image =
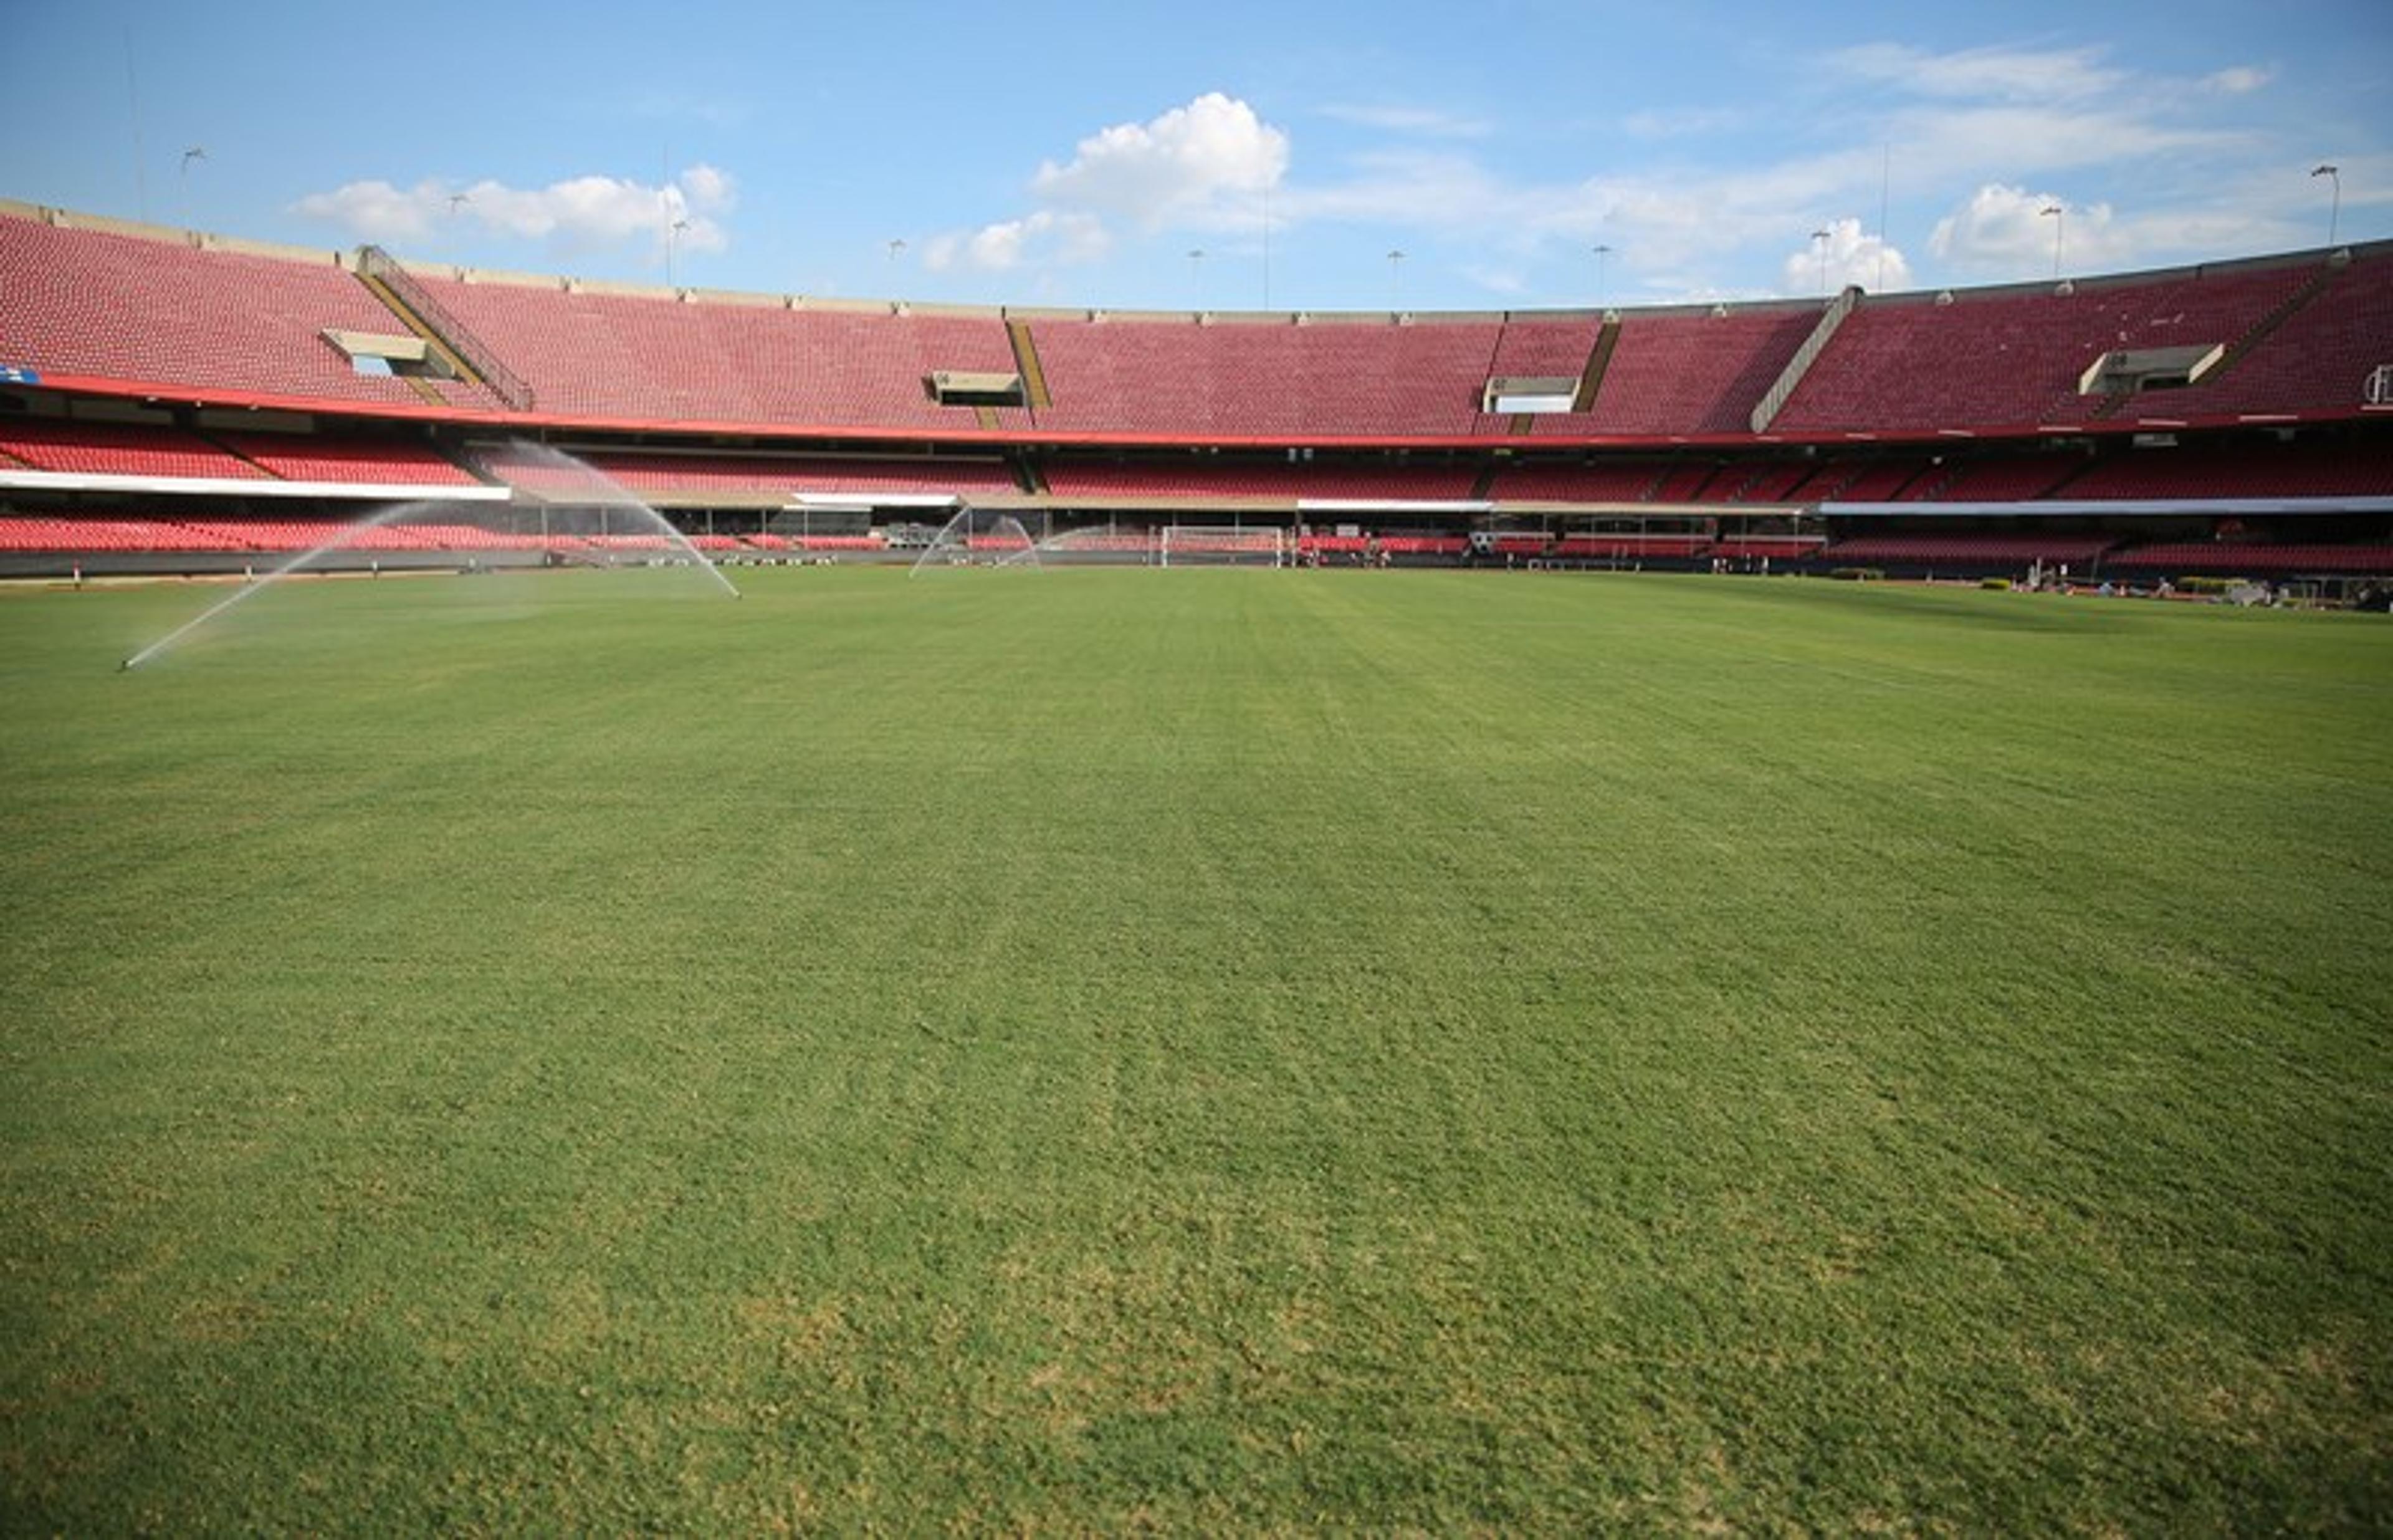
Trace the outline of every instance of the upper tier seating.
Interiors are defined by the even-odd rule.
[[[1576,379],[1583,372],[1600,336],[1601,318],[1593,315],[1558,315],[1550,317],[1515,316],[1507,319],[1486,372],[1491,377]]]
[[[1586,414],[1556,414],[1536,418],[1536,431],[1632,435],[1744,434],[1749,431],[1751,411],[1820,320],[1821,307],[1809,305],[1732,309],[1720,316],[1705,311],[1627,315],[1590,409]]]
[[[266,472],[201,438],[172,428],[40,419],[0,419],[0,469],[13,462],[33,470],[88,475],[268,479]]]
[[[286,480],[363,484],[478,486],[475,477],[427,447],[404,441],[269,434],[221,434],[219,441],[262,468]]]
[[[784,495],[795,492],[871,491],[937,494],[1011,493],[1017,489],[1002,463],[985,461],[734,454],[594,452],[582,456],[588,464],[629,490],[647,496],[701,497],[709,494]],[[517,463],[502,460],[493,466],[509,480],[517,479]]]
[[[943,310],[605,290],[559,279],[521,281],[419,269],[421,289],[530,385],[536,413],[598,428],[625,424],[737,424],[829,437],[1105,433],[1171,441],[1589,436],[1647,440],[1746,434],[1751,410],[1823,314],[1817,301],[1625,311],[1611,328],[1588,311],[1474,316],[1189,317]],[[2120,427],[2240,414],[2358,412],[2371,371],[2393,363],[2393,251],[2364,246],[2342,268],[2308,254],[2235,266],[1980,291],[1862,299],[1772,424],[1780,436],[2025,432],[2046,424]],[[353,411],[500,412],[495,395],[471,383],[358,375],[324,331],[405,333],[408,325],[330,253],[262,254],[45,220],[14,205],[0,214],[0,364],[32,369],[52,383],[100,380],[133,392],[281,398]],[[2080,395],[2079,376],[2106,352],[2184,344],[2225,345],[2230,359],[2202,385],[2125,397]],[[1588,411],[1509,417],[1479,411],[1491,375],[1576,382],[1606,335],[1604,364]],[[937,370],[1013,376],[1019,369],[1040,408],[939,406],[922,385]],[[1766,501],[1768,497],[1719,483],[1698,489],[1702,500]]]
[[[670,297],[568,291],[560,285],[469,281],[418,272],[423,287],[529,384],[538,411],[591,420],[673,421],[820,427],[970,430],[977,424],[973,409],[935,404],[924,391],[923,378],[935,371],[1012,373],[1016,367],[1005,324],[998,315],[912,314],[675,300]],[[1001,427],[1027,428],[1025,412],[1008,408],[996,413]]]
[[[2319,293],[2260,340],[2250,355],[2202,385],[2139,397],[2122,415],[2138,418],[2312,411],[2347,411],[2362,404],[2367,378],[2377,366],[2393,364],[2393,254],[2366,255],[2326,279]]]
[[[1515,316],[1507,318],[1486,372],[1490,377],[1554,379],[1576,382],[1585,369],[1601,333],[1601,317],[1590,315],[1557,315],[1550,318]],[[1502,435],[1515,432],[1516,418],[1504,414],[1480,414],[1474,419],[1473,431],[1484,435]],[[1532,431],[1550,418],[1542,416],[1528,419]],[[1568,421],[1583,423],[1585,418],[1563,414]]]
[[[1985,293],[1955,291],[1949,305],[1913,297],[1863,302],[1853,310],[1774,422],[1772,430],[1921,430],[2085,423],[2104,402],[2077,393],[2079,377],[2100,356],[2114,349],[2236,342],[2282,302],[2294,297],[2317,271],[2308,263],[2229,272],[2085,281],[2066,294],[2046,286]]]
[[[1192,320],[1041,319],[1029,323],[1053,404],[1036,413],[1041,428],[1206,436],[1466,435],[1472,430],[1502,324],[1497,320],[1426,321],[1403,326],[1383,318],[1298,324],[1286,320],[1197,324]]]
[[[386,335],[404,334],[406,327],[358,278],[326,259],[318,262],[199,249],[164,241],[60,227],[0,214],[0,363],[30,366],[46,375],[86,375],[116,380],[420,409],[426,404],[408,380],[358,375],[345,357],[319,333],[328,328]],[[438,387],[443,398],[459,407],[496,405],[482,389],[450,381]]]
[[[1183,458],[1174,461],[1116,463],[1063,461],[1049,463],[1048,486],[1058,498],[1254,498],[1285,502],[1308,498],[1406,501],[1449,501],[1469,497],[1476,473],[1469,466],[1357,467],[1302,464],[1288,465],[1220,464]]]

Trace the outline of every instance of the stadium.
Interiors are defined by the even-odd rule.
[[[8,271],[4,559],[14,573],[230,570],[310,550],[363,510],[416,500],[446,510],[344,544],[324,566],[553,557],[567,536],[516,516],[610,482],[666,514],[701,548],[733,559],[909,557],[963,509],[1010,519],[1025,539],[1161,558],[1169,529],[1195,555],[1677,570],[1759,569],[2150,584],[2236,577],[2350,603],[2393,571],[2393,247],[2364,245],[2180,269],[1973,291],[1591,312],[1250,314],[946,307],[634,286],[407,264],[381,250],[286,251],[19,205],[0,209],[0,257]]]
[[[27,1532],[2378,1533],[2393,1521],[2393,241],[2372,240],[1913,290],[1825,281],[1812,294],[1488,308],[1021,306],[704,286],[260,239],[26,199],[0,210],[0,1525]]]

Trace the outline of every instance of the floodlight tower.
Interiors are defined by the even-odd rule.
[[[2332,188],[2329,248],[2338,245],[2339,234],[2340,178],[2339,166],[2334,163],[2321,163],[2309,174],[2313,179],[2321,176],[2330,177]]]
[[[1818,258],[1818,285],[1820,294],[1824,296],[1827,294],[1827,261],[1832,231],[1823,227],[1811,232],[1811,240],[1815,243]]]
[[[668,288],[677,287],[675,273],[675,249],[679,234],[690,228],[690,222],[685,218],[674,218],[667,228]]]
[[[2039,211],[2039,217],[2052,217],[2055,221],[2055,238],[2053,269],[2054,280],[2057,283],[2060,278],[2065,233],[2065,208],[2057,202],[2046,206]]]
[[[1406,254],[1402,249],[1393,249],[1386,254],[1391,271],[1391,289],[1392,311],[1401,310],[1401,270]]]
[[[1190,266],[1192,303],[1195,308],[1201,309],[1203,297],[1202,276],[1202,265],[1208,254],[1201,248],[1193,248],[1185,254]]]
[[[178,212],[180,220],[187,228],[190,225],[188,189],[188,174],[193,162],[209,159],[205,147],[194,145],[186,149],[182,153],[178,166]]]
[[[1608,294],[1605,279],[1606,259],[1614,249],[1607,243],[1599,243],[1590,249],[1596,260],[1597,294],[1598,309],[1605,307]]]

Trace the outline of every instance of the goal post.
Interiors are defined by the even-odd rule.
[[[1164,568],[1203,566],[1254,566],[1278,568],[1287,565],[1287,530],[1272,526],[1173,525],[1165,526],[1158,534],[1158,564]]]

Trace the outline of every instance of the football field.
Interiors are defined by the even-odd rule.
[[[686,572],[566,573],[280,584],[132,672],[115,666],[222,592],[182,586],[0,594],[0,1524],[12,1531],[1250,1530],[2203,1532],[2380,1530],[2393,1520],[2393,636],[2386,619],[1751,579],[1274,571],[786,570],[741,571],[736,605]]]

